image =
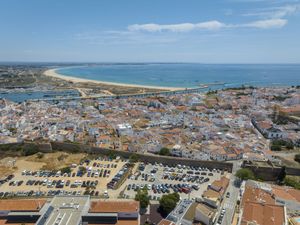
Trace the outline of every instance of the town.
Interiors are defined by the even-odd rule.
[[[119,98],[99,98],[76,100],[26,101],[18,103],[5,99],[0,99],[0,140],[3,157],[1,164],[1,177],[0,208],[3,224],[22,223],[48,224],[63,223],[77,224],[81,221],[90,224],[110,223],[115,224],[218,224],[297,224],[300,217],[299,163],[300,129],[300,87],[261,88],[243,87],[205,92],[176,94],[168,96],[162,95]],[[280,172],[273,174],[259,172],[256,167],[267,168],[271,166]],[[73,146],[73,153],[52,147],[64,143]],[[77,146],[87,146],[94,149],[93,155],[76,149]],[[33,143],[50,147],[45,150],[35,147],[21,147]],[[16,152],[12,151],[15,145],[20,147]],[[79,209],[77,214],[72,213],[73,208]],[[159,158],[173,160],[159,162]],[[64,213],[57,214],[53,207]],[[25,205],[32,205],[28,209],[24,211]],[[129,157],[123,157],[125,152]]]
[[[0,225],[300,225],[300,0],[222,0],[218,1],[200,0],[153,0],[149,1],[133,0],[0,0],[0,152]]]
[[[173,156],[203,160],[213,160],[222,161],[243,159],[270,160],[277,160],[270,148],[280,148],[280,144],[289,148],[299,147],[300,143],[299,125],[300,103],[300,88],[242,88],[225,90],[213,91],[206,93],[184,94],[169,96],[161,96],[141,98],[111,99],[89,99],[69,101],[56,101],[52,102],[40,101],[29,101],[21,103],[15,103],[3,98],[0,103],[0,132],[0,143],[4,144],[28,141],[68,142],[84,144],[96,147],[148,154],[164,154]],[[279,143],[271,139],[284,139],[286,143]],[[166,152],[159,151],[167,148]]]

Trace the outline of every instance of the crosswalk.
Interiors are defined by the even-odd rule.
[[[226,210],[230,209],[234,209],[235,205],[234,203],[230,202],[226,202],[226,204],[225,202],[223,206]]]

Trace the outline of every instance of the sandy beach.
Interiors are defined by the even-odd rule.
[[[156,86],[141,85],[129,84],[120,83],[101,81],[93,80],[81,78],[74,77],[62,75],[56,72],[57,69],[49,69],[44,72],[44,75],[56,78],[61,79],[72,82],[77,83],[86,83],[88,82],[98,84],[110,85],[114,86],[131,87],[141,88],[150,89],[165,90],[172,91],[185,89],[183,88],[168,87]]]

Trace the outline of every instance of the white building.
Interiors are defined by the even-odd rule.
[[[127,123],[122,123],[124,124],[118,124],[117,127],[117,131],[118,131],[120,135],[132,135],[133,133],[132,127],[131,125]]]

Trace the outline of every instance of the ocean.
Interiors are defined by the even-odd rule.
[[[83,66],[70,67],[58,69],[57,72],[63,75],[100,81],[112,82],[130,84],[158,86],[191,88],[209,84],[212,89],[216,89],[232,87],[238,87],[242,85],[257,86],[285,86],[300,85],[300,64],[214,64],[168,63],[143,63],[129,64],[107,64]]]

